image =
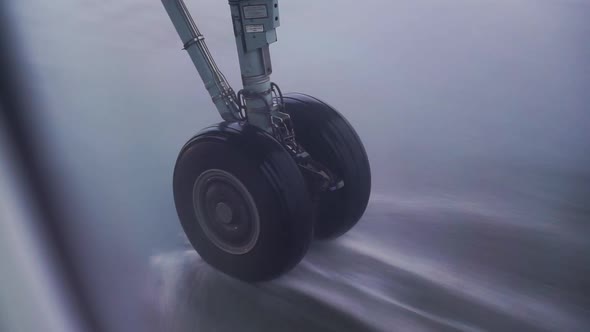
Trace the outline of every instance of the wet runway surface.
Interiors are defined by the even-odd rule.
[[[374,195],[365,217],[353,231],[338,240],[314,244],[303,262],[289,274],[272,282],[254,285],[239,282],[212,269],[191,249],[163,253],[152,257],[152,280],[149,302],[161,330],[178,331],[500,331],[586,331],[590,323],[588,294],[581,293],[587,287],[589,268],[588,246],[571,234],[510,223],[509,218],[498,220],[499,215],[474,204],[457,204],[447,200],[397,200],[393,197]]]

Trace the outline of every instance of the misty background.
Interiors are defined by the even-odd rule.
[[[441,310],[453,300],[432,290],[423,296],[446,300],[425,309],[421,300],[410,301],[421,313],[435,311],[438,324],[452,316],[452,329],[468,330],[474,326],[490,330],[514,327],[583,330],[588,321],[590,193],[590,2],[582,0],[408,0],[392,1],[282,0],[278,43],[271,45],[273,79],[285,92],[296,91],[314,95],[338,109],[354,125],[368,152],[373,174],[373,199],[360,226],[334,245],[344,250],[340,254],[329,244],[318,244],[300,269],[279,283],[278,298],[297,282],[306,283],[316,264],[337,283],[344,267],[354,260],[372,267],[357,282],[369,294],[398,294],[387,288],[403,278],[385,271],[395,265],[436,283],[437,271],[446,270],[446,289],[462,282],[474,289],[489,289],[474,297],[493,298],[500,312],[527,311],[513,319],[529,320],[530,325],[494,325],[485,319],[486,309],[462,316],[473,303],[461,303],[455,313]],[[196,131],[220,120],[160,1],[13,1],[12,7],[23,53],[41,112],[34,121],[43,134],[45,151],[59,173],[54,181],[74,203],[67,207],[77,222],[70,227],[80,243],[93,243],[97,249],[78,253],[88,266],[88,280],[101,290],[124,286],[120,279],[130,282],[145,270],[176,269],[166,258],[186,246],[174,207],[171,181],[178,150]],[[185,0],[221,69],[237,91],[241,82],[227,1],[209,0]],[[400,306],[381,299],[382,316],[374,309],[371,328],[386,329],[392,318],[387,308]],[[481,286],[501,284],[527,294],[526,302],[499,296],[495,287]],[[92,272],[92,260],[109,260],[116,277]],[[232,282],[213,274],[206,277],[225,287]],[[201,263],[193,256],[183,263],[193,269]],[[350,294],[349,290],[333,289],[326,295]],[[410,289],[429,289],[425,286],[408,281]],[[336,311],[346,316],[351,310],[346,305]],[[294,300],[294,308],[303,308],[302,301]],[[366,280],[370,279],[390,290],[384,290]],[[351,258],[340,262],[331,258],[341,256]],[[344,276],[340,284],[353,284]],[[125,315],[112,308],[113,315]]]

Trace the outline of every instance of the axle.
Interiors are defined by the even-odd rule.
[[[184,46],[192,60],[221,117],[227,121],[233,121],[247,119],[249,123],[269,132],[273,132],[273,124],[270,118],[278,109],[277,101],[273,99],[273,90],[271,86],[270,76],[272,69],[269,49],[269,45],[277,40],[275,27],[279,27],[278,0],[229,0],[242,78],[243,90],[236,94],[217,66],[206,45],[204,36],[200,32],[182,0],[161,0],[174,25]]]

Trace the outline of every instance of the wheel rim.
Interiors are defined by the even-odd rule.
[[[260,218],[253,198],[243,183],[233,175],[225,171],[217,169],[212,169],[204,172],[198,177],[193,186],[193,207],[198,222],[208,239],[219,248],[226,252],[239,255],[249,253],[256,245],[260,231]]]

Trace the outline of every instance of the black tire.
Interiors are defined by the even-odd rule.
[[[335,238],[345,233],[353,227],[362,216],[368,203],[371,189],[371,175],[369,161],[362,142],[351,125],[342,115],[329,105],[315,98],[300,93],[291,93],[284,96],[286,112],[290,114],[296,134],[296,139],[311,155],[314,159],[328,168],[344,181],[344,187],[336,191],[320,193],[316,208],[317,216],[314,232],[316,238],[321,239]]]
[[[183,228],[191,244],[205,261],[222,272],[239,279],[250,282],[270,280],[286,272],[296,265],[304,256],[313,237],[313,210],[304,179],[297,166],[286,150],[271,136],[252,126],[233,123],[223,123],[204,130],[191,139],[181,150],[175,167],[173,183],[176,209]],[[233,208],[229,218],[233,224],[218,224],[224,217],[218,210],[222,201]],[[257,237],[253,245],[250,236],[255,233],[256,220],[259,224]],[[256,212],[252,208],[249,202],[253,202]],[[243,194],[244,187],[249,194]]]

